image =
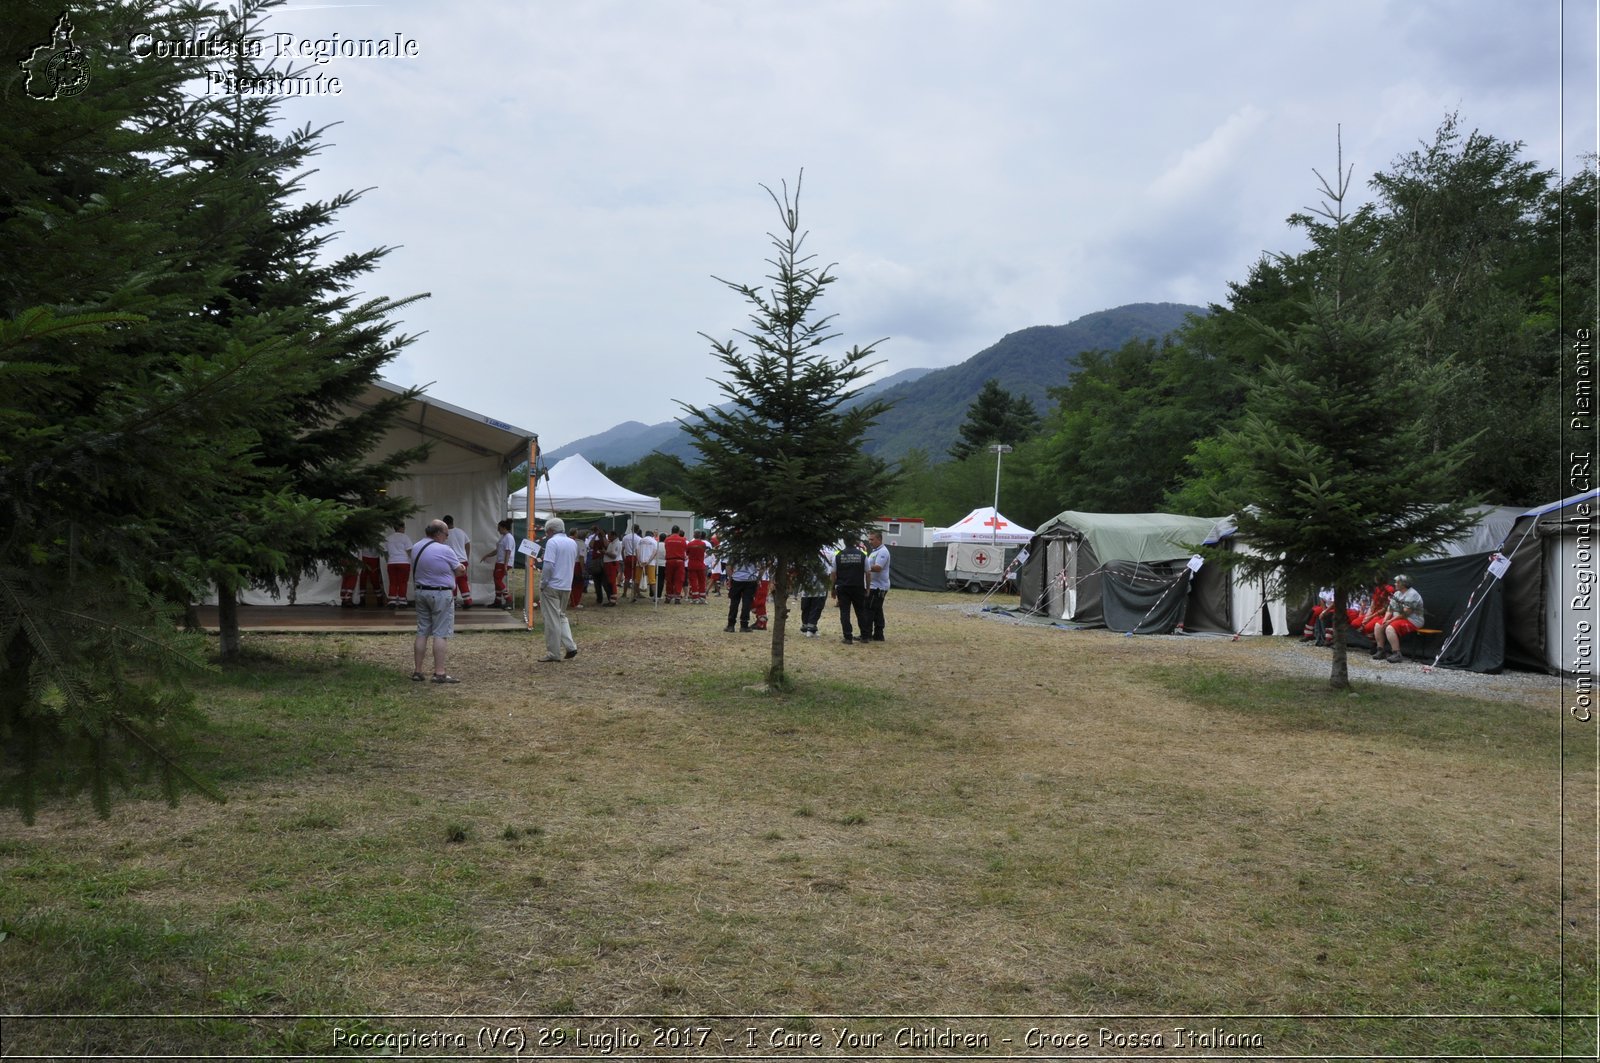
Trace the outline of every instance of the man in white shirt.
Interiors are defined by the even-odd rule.
[[[578,542],[566,534],[564,521],[553,516],[545,524],[546,537],[540,586],[540,611],[545,627],[546,655],[539,659],[542,663],[574,658],[579,652],[567,618],[568,601],[572,590],[578,550]]]
[[[455,526],[453,519],[449,514],[442,518],[448,530],[447,543],[456,553],[463,563],[463,567],[459,572],[456,579],[457,589],[463,609],[470,609],[473,605],[470,583],[470,565],[471,543],[470,537],[466,531]]]
[[[867,621],[863,641],[884,642],[885,619],[884,614],[884,602],[890,587],[891,556],[888,547],[883,544],[881,532],[874,531],[869,534],[868,583],[866,617]]]
[[[637,564],[637,557],[640,538],[639,526],[635,524],[631,526],[621,538],[623,573],[623,584],[618,596],[625,596],[629,590],[636,590],[638,577]]]
[[[645,532],[639,539],[637,550],[637,563],[639,575],[636,579],[634,587],[633,600],[638,601],[641,582],[646,582],[649,586],[651,600],[656,596],[656,562],[659,550],[659,546],[653,532]]]

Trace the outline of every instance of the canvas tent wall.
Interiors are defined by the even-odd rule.
[[[1525,511],[1516,522],[1502,551],[1512,562],[1504,580],[1507,664],[1529,669],[1592,677],[1595,669],[1596,601],[1596,526],[1600,508],[1600,491],[1593,490]]]
[[[660,499],[631,491],[614,483],[578,453],[559,461],[535,482],[537,510],[542,513],[585,512],[657,514],[661,511]],[[510,495],[507,504],[513,514],[527,515],[527,488],[523,487]]]
[[[1270,578],[1249,575],[1243,570],[1213,559],[1196,574],[1191,585],[1185,630],[1249,635],[1286,634],[1291,627],[1289,611],[1280,593],[1275,593]],[[1247,556],[1260,557],[1265,556],[1238,536],[1236,527],[1231,519],[1225,518],[1216,522],[1202,544]]]
[[[1058,619],[1089,625],[1107,624],[1106,599],[1108,583],[1113,597],[1112,619],[1118,619],[1120,610],[1137,609],[1138,596],[1152,588],[1162,600],[1184,597],[1175,587],[1178,580],[1188,581],[1183,569],[1195,548],[1212,531],[1217,519],[1163,513],[1103,514],[1065,511],[1042,525],[1019,580],[1024,605]]]
[[[388,486],[389,495],[410,498],[419,508],[405,523],[405,532],[412,541],[420,540],[427,522],[448,514],[471,535],[474,555],[468,574],[475,598],[493,598],[492,566],[478,561],[497,541],[496,523],[504,516],[504,487],[509,470],[526,459],[534,433],[425,395],[413,397],[373,452],[381,455],[427,443],[431,452],[404,477]],[[256,589],[241,594],[241,602],[252,605],[339,604],[340,573],[325,566],[312,576],[303,577],[279,597]],[[380,379],[369,387],[357,406],[365,408],[406,389]]]

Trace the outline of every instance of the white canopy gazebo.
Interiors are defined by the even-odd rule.
[[[952,587],[965,585],[970,590],[1000,582],[1005,575],[1007,549],[1025,546],[1033,536],[1033,531],[1011,522],[992,507],[981,507],[974,510],[955,524],[932,532],[930,541],[936,545],[947,544],[945,571],[947,583]]]
[[[631,491],[614,483],[579,454],[574,454],[553,465],[534,485],[536,513],[540,515],[570,511],[584,511],[610,513],[658,513],[661,509],[659,498]],[[510,494],[507,502],[512,517],[526,517],[528,509],[526,487]]]
[[[973,511],[953,525],[934,531],[930,541],[936,545],[949,543],[998,544],[1019,546],[1028,544],[1033,535],[1033,531],[1011,522],[992,507],[981,507]]]

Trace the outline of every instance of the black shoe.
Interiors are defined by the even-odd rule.
[[[855,641],[851,635],[844,635],[841,641],[845,644],[851,644]]]
[[[578,650],[576,648],[565,651],[565,659],[570,660],[578,655]]]
[[[730,623],[723,630],[730,633],[736,630],[734,625]]]
[[[884,642],[885,640],[884,636],[879,635],[877,636],[873,636],[872,641],[877,642]]]

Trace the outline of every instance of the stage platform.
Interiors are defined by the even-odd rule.
[[[288,633],[328,632],[353,634],[374,633],[415,633],[416,615],[414,609],[362,608],[345,609],[337,606],[262,606],[240,605],[239,610],[240,631]],[[455,613],[456,632],[488,630],[527,630],[520,608],[516,612],[480,607],[464,610],[458,607]],[[200,621],[208,632],[218,631],[218,609],[214,606],[202,606],[198,609]]]

